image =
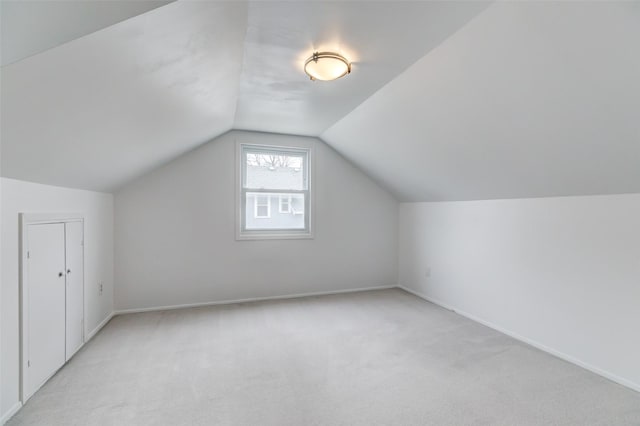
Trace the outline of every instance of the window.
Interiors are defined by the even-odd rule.
[[[291,195],[280,195],[279,198],[279,213],[291,213]]]
[[[271,214],[271,210],[270,197],[267,195],[256,195],[255,200],[254,207],[254,218],[270,218]]]
[[[281,238],[311,238],[310,213],[311,195],[309,165],[310,149],[304,148],[283,147],[243,144],[238,144],[240,178],[238,210],[238,239]]]

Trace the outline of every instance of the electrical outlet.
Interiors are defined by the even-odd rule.
[[[101,281],[98,282],[99,293],[100,297],[103,293],[103,282]]]

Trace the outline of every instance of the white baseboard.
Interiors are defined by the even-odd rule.
[[[460,310],[446,303],[428,296],[420,292],[398,284],[399,288],[418,297],[443,308],[454,312],[471,320],[486,326],[536,348],[587,370],[640,393],[640,384],[628,380],[562,352],[549,347],[536,341],[523,336],[490,322],[477,317],[469,313]]]
[[[92,339],[115,315],[115,313],[111,312],[107,317],[98,324],[88,335],[86,339],[85,343]]]
[[[18,401],[4,414],[2,416],[0,419],[0,425],[4,425],[9,419],[19,411],[22,406],[22,402]]]
[[[126,309],[114,311],[114,315],[118,315],[136,313],[171,310],[207,306],[222,305],[262,301],[273,300],[280,300],[316,296],[322,296],[327,295],[349,293],[397,288],[397,285],[389,285],[385,286],[371,287],[362,288],[338,290],[318,292],[303,293],[287,295],[271,296],[229,300],[204,302],[188,304],[172,305],[154,307]]]
[[[84,341],[73,353],[68,359],[67,362],[77,354],[84,346],[87,343],[105,326],[114,315],[112,311],[107,317],[100,322],[92,331],[88,333]]]

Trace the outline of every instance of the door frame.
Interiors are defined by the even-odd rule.
[[[20,352],[19,356],[20,360],[20,381],[19,390],[20,400],[23,406],[33,394],[28,394],[26,385],[28,374],[27,358],[28,350],[27,346],[29,329],[28,324],[29,313],[28,308],[29,304],[28,295],[28,270],[27,266],[28,226],[40,224],[54,224],[76,222],[81,222],[83,230],[83,247],[82,251],[83,273],[82,279],[83,297],[83,319],[86,314],[86,284],[84,266],[85,253],[84,246],[84,234],[85,230],[84,221],[84,214],[80,213],[19,213],[19,274],[20,340],[19,344]],[[83,326],[82,344],[78,350],[84,345],[85,341],[86,333]]]

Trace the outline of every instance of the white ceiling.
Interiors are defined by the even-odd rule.
[[[250,4],[242,73],[234,127],[240,129],[316,136],[345,115],[380,88],[460,28],[487,6],[487,2],[448,3],[433,2],[299,2],[256,2]],[[352,61],[352,75],[333,82],[311,81],[302,71],[304,62],[313,51],[337,51]]]
[[[317,136],[488,6],[487,2],[438,3],[322,2],[240,2],[230,3],[177,1],[2,68],[3,93],[2,175],[20,179],[104,191],[114,190],[129,180],[232,128]],[[310,81],[301,70],[304,59],[315,49],[338,49],[354,61],[353,75],[331,84]],[[18,48],[22,46],[17,33],[7,34]]]
[[[240,73],[247,12],[245,3],[181,2],[167,5],[2,68],[2,176],[56,185],[104,191],[110,191],[137,176],[232,128]]]
[[[124,1],[116,0],[72,0],[68,1],[60,0],[53,1],[23,0],[2,0],[0,4],[2,37],[1,48],[1,65],[6,65],[36,54],[158,7],[166,4],[173,0]]]
[[[322,138],[387,187],[400,199],[409,201],[485,199],[640,192],[640,2],[526,2],[494,4],[323,134]]]
[[[2,174],[9,177],[64,186],[109,191],[232,128],[319,136],[404,200],[455,200],[631,192],[640,191],[640,2],[503,3],[467,2],[174,2],[34,55],[55,32],[45,25],[39,44],[23,42],[3,29],[3,47],[10,44],[16,58],[27,57],[2,68]],[[354,61],[353,74],[333,83],[310,82],[302,71],[302,62],[314,49],[339,50]],[[101,18],[75,28],[77,36],[96,30],[108,20]],[[122,16],[142,12],[123,1]],[[57,45],[74,32],[58,31]],[[79,15],[60,13],[70,22],[79,21]]]

